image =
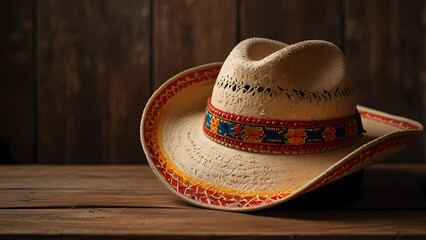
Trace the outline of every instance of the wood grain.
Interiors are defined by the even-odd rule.
[[[16,1],[0,1],[0,99],[0,164],[9,163],[32,163],[34,159],[34,76],[33,71],[34,67],[33,62],[33,25],[32,0],[18,0]]]
[[[184,70],[199,65],[217,61],[224,61],[227,56],[237,42],[237,0],[232,0],[228,1],[212,0],[197,1],[189,0],[176,1],[174,0],[157,0],[153,2],[153,71],[154,89],[158,88],[161,84],[171,77]]]
[[[49,0],[18,0],[0,2],[0,78],[0,163],[29,163],[33,162],[66,164],[81,163],[85,164],[108,163],[145,163],[144,156],[139,141],[139,127],[140,115],[151,92],[172,76],[190,67],[214,61],[223,61],[237,42],[249,37],[266,37],[290,43],[308,39],[324,39],[335,43],[345,49],[352,72],[359,103],[371,107],[424,122],[426,118],[426,70],[425,19],[426,5],[424,0],[403,1],[399,0],[363,0],[359,1],[337,0],[270,0],[266,1],[248,0],[221,1],[217,0],[196,1],[190,0],[141,0],[110,1],[94,0],[85,2]],[[398,155],[388,158],[388,162],[425,162],[426,135],[418,138]]]
[[[315,39],[327,40],[332,42],[339,46],[342,46],[343,40],[342,1],[338,0],[325,1],[305,0],[272,0],[268,1],[246,0],[240,0],[240,16],[239,20],[240,28],[240,39],[242,40],[251,37],[265,37],[291,44],[302,40]]]
[[[358,98],[358,103],[394,114],[408,117],[422,122],[426,119],[425,90],[424,86],[426,69],[425,60],[426,47],[425,42],[425,17],[426,5],[423,0],[413,1],[406,1],[394,0],[390,1],[374,0],[365,0],[361,1],[346,1],[346,26],[347,52],[348,62],[351,68]],[[425,137],[417,139],[400,154],[405,156],[404,161],[415,162],[422,162],[426,161],[424,150],[426,145]],[[388,159],[390,161],[402,161],[396,157]]]
[[[269,216],[259,213],[250,214],[192,209],[166,209],[91,208],[87,209],[0,209],[0,234],[35,236],[39,235],[49,236],[68,235],[89,237],[93,235],[110,236],[145,236],[189,238],[226,238],[249,237],[263,238],[298,239],[325,239],[336,236],[349,236],[353,238],[372,239],[389,239],[394,237],[419,239],[426,236],[426,211],[405,211],[397,210],[390,213],[386,211],[367,211],[288,212]]]
[[[184,208],[188,206],[166,189],[157,179],[148,166],[128,166],[124,165],[106,166],[60,166],[37,165],[33,166],[5,166],[0,168],[0,208],[14,208],[85,207],[89,206],[96,207],[163,207]],[[426,178],[426,165],[379,165],[368,168],[365,172],[361,190],[348,184],[348,179],[336,182],[297,199],[297,201],[287,203],[275,208],[275,210],[292,209],[324,210],[329,209],[353,210],[380,209],[417,209],[426,208],[426,195],[423,189]]]
[[[426,195],[423,190],[426,178],[426,165],[405,165],[401,164],[385,165],[378,164],[366,169],[363,183],[360,188],[344,189],[327,186],[283,204],[266,210],[250,213],[241,213],[207,210],[188,205],[168,191],[158,180],[148,166],[54,166],[44,165],[22,166],[0,166],[0,239],[7,239],[76,239],[138,239],[142,238],[179,239],[305,239],[393,239],[397,238],[421,239],[426,237]]]
[[[116,166],[55,166],[37,165],[24,168],[17,166],[11,166],[0,170],[0,208],[44,208],[97,207],[109,206],[107,207],[173,207],[177,208],[186,207],[188,206],[167,190],[155,177],[150,168],[146,166],[128,166],[124,165]]]
[[[139,123],[142,110],[150,94],[150,11],[149,0],[101,1],[70,1],[40,0],[37,5],[38,27],[38,47],[37,51],[38,71],[38,150],[39,163],[140,163],[144,161],[139,141]]]

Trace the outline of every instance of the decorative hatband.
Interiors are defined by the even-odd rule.
[[[290,154],[298,154],[322,152],[350,145],[364,132],[361,121],[360,115],[357,111],[354,115],[345,118],[323,121],[289,121],[273,120],[241,116],[221,111],[211,104],[211,98],[208,98],[203,129],[206,135],[213,140],[230,147],[255,152]]]

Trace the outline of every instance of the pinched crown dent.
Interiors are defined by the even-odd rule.
[[[315,40],[306,41],[291,45],[260,38],[252,38],[244,41],[236,46],[225,61],[217,79],[212,94],[212,104],[217,108],[229,113],[260,118],[305,121],[317,120],[318,121],[334,119],[348,116],[356,113],[356,101],[352,82],[348,73],[344,56],[340,49],[333,44],[325,41]]]

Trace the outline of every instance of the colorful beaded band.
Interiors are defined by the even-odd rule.
[[[351,116],[339,119],[324,121],[290,121],[272,120],[241,116],[224,112],[214,107],[211,103],[211,99],[209,98],[207,104],[205,119],[203,127],[204,132],[212,139],[227,146],[244,150],[259,152],[265,152],[289,154],[294,154],[320,152],[343,147],[349,145],[355,141],[363,132],[360,114],[357,112]]]

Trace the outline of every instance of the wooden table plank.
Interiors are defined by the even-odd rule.
[[[95,207],[172,207],[179,208],[188,206],[167,190],[156,178],[151,170],[148,166],[57,166],[35,165],[26,167],[18,166],[6,166],[0,168],[0,208],[22,208]]]
[[[276,207],[253,213],[238,213],[208,210],[195,207],[185,203],[168,191],[156,178],[148,166],[54,166],[40,165],[18,166],[0,166],[0,239],[25,239],[29,238],[70,239],[78,237],[85,239],[132,239],[158,237],[165,239],[183,239],[187,238],[204,239],[218,238],[227,239],[237,238],[262,239],[341,239],[346,238],[379,239],[401,238],[422,239],[426,237],[426,165],[393,164],[389,165],[374,165],[365,170],[364,180],[360,187],[342,189],[342,182],[338,182]]]
[[[171,193],[158,181],[148,166],[65,166],[31,165],[29,166],[1,166],[0,171],[0,208],[9,208],[92,207],[163,207],[188,208],[187,204]],[[344,190],[334,188],[324,188],[289,203],[284,204],[283,207],[298,208],[307,208],[303,205],[309,205],[311,209],[388,209],[392,208],[405,209],[413,209],[426,208],[426,194],[423,189],[426,181],[426,165],[413,165],[393,164],[391,165],[378,165],[371,167],[366,170],[363,183],[360,188]]]
[[[153,173],[149,167],[145,165],[128,165],[102,166],[96,165],[74,166],[35,165],[22,166],[22,165],[4,166],[0,167],[0,188],[78,188],[135,188],[139,188],[146,185],[143,181],[157,182]]]
[[[161,208],[187,208],[189,205],[181,201],[176,196],[164,191],[161,186],[160,188],[148,188],[140,190],[134,189],[130,190],[126,189],[97,189],[93,190],[87,189],[78,189],[58,190],[54,189],[48,190],[43,189],[31,190],[9,190],[5,193],[0,192],[3,196],[0,202],[2,208],[64,208],[87,207],[120,207]]]
[[[256,236],[261,237],[286,236],[295,238],[304,236],[315,237],[322,237],[334,235],[381,237],[400,235],[421,236],[426,237],[426,211],[321,211],[314,212],[308,211],[289,211],[274,215],[274,210],[250,214],[197,209],[162,209],[140,208],[136,209],[122,208],[90,208],[86,209],[0,209],[0,234],[17,235],[37,235],[54,236],[59,234],[64,235],[86,236],[97,235],[107,236],[130,235],[153,235],[173,237],[192,236],[196,237],[209,236],[221,237],[242,236]]]

